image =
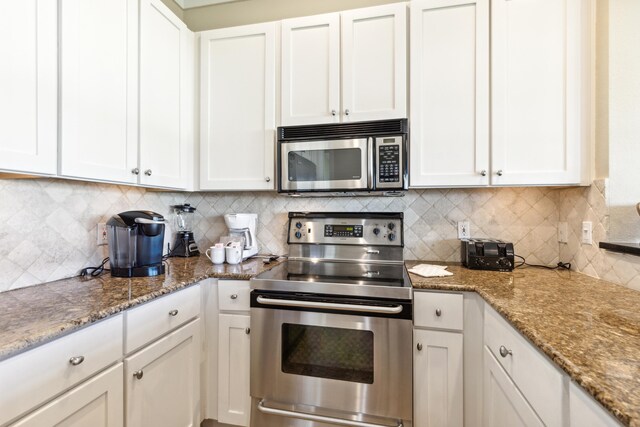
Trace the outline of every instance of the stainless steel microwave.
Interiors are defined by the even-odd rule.
[[[409,132],[407,119],[394,119],[377,121],[278,127],[277,157],[278,193],[321,195],[328,192],[339,193],[369,192],[373,194],[383,194],[396,195],[408,188],[407,149]]]

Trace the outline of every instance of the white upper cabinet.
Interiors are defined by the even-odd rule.
[[[355,121],[398,118],[405,118],[407,114],[407,7],[404,3],[347,11],[341,14],[342,44],[342,121]]]
[[[60,175],[67,176],[136,184],[138,178],[134,171],[138,164],[138,48],[138,2],[134,0],[60,0],[61,39],[60,44],[61,75],[60,124],[61,128],[60,151]]]
[[[489,0],[420,0],[411,3],[411,47],[410,56],[411,78],[411,103],[410,186],[476,186],[489,184]]]
[[[591,0],[492,0],[491,7],[492,31],[491,35],[492,45],[492,183],[496,185],[559,184],[579,184],[586,178],[582,169],[588,169],[589,159],[591,97],[590,93],[592,60],[590,54]]]
[[[339,122],[340,106],[340,14],[329,14],[284,20],[281,27],[282,43],[281,121],[283,125],[326,123]]]
[[[0,72],[0,169],[21,172],[56,174],[57,164],[57,2],[53,0],[20,0],[22,1],[3,2],[0,17],[0,56],[3,61]]]
[[[276,92],[276,49],[277,23],[268,23],[201,32],[201,83],[200,190],[270,190],[274,188],[274,171]]]
[[[406,117],[407,79],[407,31],[406,3],[398,3],[337,13],[290,19],[282,21],[281,121],[283,125],[291,125],[384,119]]]
[[[194,35],[178,17],[165,5],[159,0],[141,0],[140,5],[140,184],[177,188],[186,188],[190,168],[188,163],[189,151],[193,149],[193,127],[192,123],[194,40]]]

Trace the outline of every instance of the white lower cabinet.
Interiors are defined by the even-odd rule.
[[[128,427],[142,426],[167,427],[194,427],[200,425],[200,384],[199,380],[200,362],[200,320],[197,319],[125,359],[126,417]]]
[[[51,425],[69,427],[123,427],[123,367],[121,362],[114,367],[81,384],[43,407],[11,425],[11,427],[39,427]]]
[[[580,387],[572,382],[570,386],[570,427],[618,427],[622,425],[613,417],[599,404]]]
[[[414,427],[463,427],[463,337],[461,333],[424,330],[414,330]]]
[[[484,353],[485,363],[484,388],[484,427],[529,427],[538,426],[543,427],[544,425],[532,408],[505,371],[500,365],[490,351],[487,348]]]

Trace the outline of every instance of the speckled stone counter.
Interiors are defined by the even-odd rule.
[[[591,394],[626,426],[640,427],[640,292],[570,271],[554,271],[532,268],[518,269],[512,273],[502,273],[469,270],[459,265],[447,264],[453,276],[438,278],[425,278],[410,273],[414,289],[423,289],[476,292],[518,330],[545,353],[575,381]],[[412,261],[407,263],[408,268],[422,262]]]
[[[68,333],[101,319],[168,293],[184,288],[207,278],[246,280],[278,264],[276,261],[266,265],[259,259],[253,259],[237,265],[214,265],[204,256],[188,258],[171,258],[167,261],[166,272],[163,276],[143,278],[114,278],[107,272],[96,278],[86,278],[76,277],[11,291],[0,293],[0,360],[1,360]]]

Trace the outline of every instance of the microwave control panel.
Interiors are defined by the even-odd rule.
[[[376,143],[376,159],[377,163],[376,188],[403,188],[404,167],[403,166],[404,162],[402,149],[403,145],[403,141],[401,136],[393,137],[380,137],[375,139]]]

